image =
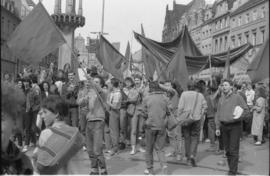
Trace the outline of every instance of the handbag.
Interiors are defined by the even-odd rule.
[[[194,122],[196,121],[193,117],[194,111],[197,105],[198,95],[199,95],[197,92],[194,104],[191,110],[190,111],[182,112],[184,113],[180,114],[179,120],[180,118],[180,124],[183,126],[188,126]]]

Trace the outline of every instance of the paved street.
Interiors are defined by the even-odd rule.
[[[209,143],[204,143],[199,145],[198,150],[198,167],[194,168],[190,166],[188,166],[183,162],[178,162],[172,158],[168,158],[169,168],[169,173],[167,174],[180,175],[223,175],[227,173],[228,165],[223,166],[217,165],[217,162],[222,160],[226,161],[227,160],[221,156],[223,155],[215,155],[210,153],[205,150],[209,147]],[[269,175],[269,143],[268,139],[264,145],[260,146],[254,146],[252,138],[247,138],[241,142],[241,147],[240,151],[242,160],[239,164],[239,172],[245,175]],[[143,174],[145,167],[144,156],[141,152],[133,156],[129,155],[129,150],[126,150],[117,155],[110,157],[106,155],[107,161],[107,165],[109,174],[123,175],[136,174]],[[88,157],[87,152],[81,162],[81,164],[85,165],[85,170],[82,170],[80,174],[89,174],[90,163]],[[155,157],[154,170],[155,174],[161,174],[161,170],[156,155]],[[31,157],[32,150],[26,153]],[[166,147],[166,151],[170,151],[170,147]]]

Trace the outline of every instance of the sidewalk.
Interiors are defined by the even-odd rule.
[[[217,163],[222,160],[226,161],[226,158],[223,158],[222,155],[216,155],[210,152],[205,151],[209,147],[209,143],[203,143],[198,145],[198,161],[197,163],[198,167],[194,167],[188,166],[183,162],[176,161],[174,158],[168,158],[168,167],[169,174],[178,175],[226,175],[228,171],[227,163],[224,167],[217,164]],[[252,138],[247,138],[241,142],[240,147],[240,154],[242,161],[238,164],[239,169],[238,170],[241,174],[246,175],[269,175],[269,143],[268,138],[266,143],[261,146],[254,146]],[[138,153],[135,155],[129,155],[129,148],[119,154],[111,157],[105,155],[107,159],[107,168],[109,174],[126,175],[131,174],[143,174],[145,168],[144,153]],[[81,162],[84,166],[86,170],[82,170],[80,174],[89,174],[90,168],[90,163],[87,152]],[[161,170],[156,156],[155,155],[154,170],[155,174],[160,174]],[[31,156],[32,151],[28,151],[27,155]],[[170,150],[170,147],[166,147],[166,151]]]

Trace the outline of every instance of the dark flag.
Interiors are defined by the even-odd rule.
[[[104,70],[110,73],[116,78],[120,80],[123,80],[123,73],[121,69],[122,65],[126,60],[124,56],[112,46],[112,44],[107,41],[104,36],[100,35],[100,40],[99,45],[97,49],[97,57],[99,61],[103,66]]]
[[[230,79],[230,48],[228,48],[227,59],[225,65],[225,69],[223,73],[223,79]]]

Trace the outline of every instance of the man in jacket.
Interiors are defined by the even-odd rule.
[[[243,99],[240,95],[233,93],[232,88],[232,82],[229,80],[224,80],[222,84],[223,86],[223,93],[220,99],[219,99],[216,116],[215,120],[216,122],[216,135],[219,136],[220,134],[220,130],[222,130],[222,137],[228,162],[229,168],[229,175],[235,175],[237,174],[239,155],[239,149],[241,133],[241,122],[245,116],[248,112],[248,107]],[[234,115],[235,109],[237,106],[243,109],[243,112],[240,117],[238,117]]]
[[[187,161],[187,163],[192,165],[193,167],[197,166],[195,161],[199,139],[200,133],[201,124],[201,120],[207,108],[207,104],[205,99],[203,95],[199,93],[200,89],[201,91],[200,84],[195,84],[191,83],[193,84],[188,85],[188,91],[184,91],[181,96],[179,101],[178,108],[178,113],[179,117],[183,117],[182,116],[187,113],[191,115],[188,116],[184,118],[190,118],[192,119],[191,123],[183,123],[182,126],[185,143],[185,149]]]
[[[146,148],[146,155],[145,153],[147,169],[145,170],[145,174],[153,174],[153,150],[155,149],[157,153],[162,169],[163,174],[166,175],[167,173],[167,165],[165,157],[164,149],[166,141],[166,116],[169,112],[170,105],[169,100],[164,91],[162,91],[157,82],[149,82],[149,93],[147,97],[143,101],[143,113],[145,117],[147,117],[145,124],[145,128]]]

